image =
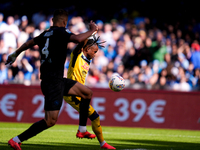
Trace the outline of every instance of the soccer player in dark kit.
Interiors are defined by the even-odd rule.
[[[13,53],[9,55],[7,60],[5,64],[11,64],[15,61],[17,57],[21,52],[30,48],[35,45],[38,45],[41,57],[41,65],[40,69],[41,75],[41,90],[44,95],[45,99],[44,111],[45,109],[45,118],[31,125],[27,130],[15,137],[9,140],[8,143],[13,149],[17,150],[21,150],[21,143],[26,140],[36,135],[46,129],[55,125],[62,104],[64,93],[70,95],[80,96],[83,99],[80,104],[80,121],[79,125],[82,127],[85,127],[87,122],[89,104],[92,96],[92,92],[90,89],[78,82],[70,79],[63,78],[64,65],[66,58],[67,50],[67,46],[69,42],[73,42],[78,43],[82,42],[89,37],[98,30],[98,28],[95,23],[91,21],[89,25],[90,27],[89,31],[78,35],[73,34],[68,32],[65,27],[66,27],[68,19],[68,14],[65,10],[59,9],[54,12],[53,19],[53,26],[49,29],[45,31],[38,36],[26,42],[19,48]]]

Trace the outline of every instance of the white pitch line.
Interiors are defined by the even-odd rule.
[[[59,130],[54,129],[50,129],[47,131],[58,132],[70,132],[68,131],[72,132],[76,132],[78,130],[72,130],[68,129],[64,130],[57,129]],[[0,130],[25,130],[28,128],[8,128],[2,127],[4,128],[0,127]]]
[[[155,136],[160,137],[175,137],[190,138],[200,138],[200,136],[183,135],[177,135],[161,134],[151,134],[135,133],[116,133],[114,134],[126,135],[141,136],[148,136],[153,137],[151,136],[157,137]],[[75,132],[78,130],[69,130],[71,129],[62,130],[50,129],[47,131],[52,132]],[[24,130],[28,128],[3,128],[5,127],[1,128],[0,126],[0,130]],[[102,132],[105,134],[113,134],[110,132]]]
[[[136,133],[114,133],[117,134],[131,135],[144,136],[154,136],[165,137],[163,136],[172,137],[180,137],[195,138],[200,138],[200,136],[196,136],[184,135],[176,135],[162,134],[150,134]],[[108,132],[103,132],[103,133],[107,134],[111,134]]]

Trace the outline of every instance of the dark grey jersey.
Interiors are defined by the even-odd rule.
[[[63,78],[64,67],[65,59],[66,61],[67,47],[68,43],[70,42],[69,39],[72,34],[68,32],[66,28],[62,27],[59,27],[53,26],[48,30],[47,30],[42,33],[37,37],[34,38],[35,43],[39,46],[40,53],[41,57],[41,65],[40,69],[41,73],[41,79],[49,78],[53,77],[58,78]]]

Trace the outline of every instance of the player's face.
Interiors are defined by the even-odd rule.
[[[88,59],[92,59],[96,56],[95,55],[98,51],[98,46],[96,44],[94,45],[89,48],[88,48],[87,53],[87,57]]]

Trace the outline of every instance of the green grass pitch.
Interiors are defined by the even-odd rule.
[[[182,130],[157,129],[137,128],[113,127],[106,127],[102,126],[103,130],[104,137],[107,143],[115,147],[119,150],[158,150],[162,149],[167,150],[200,150],[200,131]],[[79,139],[75,137],[76,132],[78,127],[77,125],[55,125],[55,126],[43,132],[32,138],[27,141],[23,142],[22,146],[22,150],[99,150],[100,148],[99,144],[96,138],[92,140],[90,139]],[[32,124],[20,123],[0,123],[0,150],[10,150],[11,148],[7,145],[7,141],[12,137],[15,136],[28,128]],[[88,126],[87,128],[89,132],[92,132],[91,127],[92,126]]]

